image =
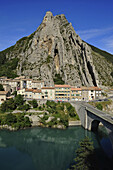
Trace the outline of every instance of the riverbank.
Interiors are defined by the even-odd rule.
[[[74,107],[69,103],[59,103],[61,102],[56,103],[53,101],[47,101],[46,104],[40,105],[42,106],[37,106],[37,102],[35,101],[30,101],[29,105],[35,103],[34,107],[29,106],[26,111],[20,110],[23,109],[22,106],[20,106],[11,112],[7,113],[1,113],[0,116],[0,124],[2,129],[4,128],[16,130],[21,129],[28,127],[40,126],[41,127],[49,127],[53,128],[64,129],[70,126],[76,126],[81,125],[79,120],[80,120],[78,116]]]
[[[28,116],[31,122],[31,126],[30,127],[26,127],[20,128],[22,130],[23,129],[37,127],[41,127],[52,128],[61,129],[65,129],[69,127],[72,127],[81,126],[81,121],[69,121],[69,123],[67,127],[63,126],[65,125],[60,124],[54,125],[51,127],[48,125],[42,125],[44,124],[40,123],[40,118],[36,116],[38,115],[30,115],[32,116],[26,115],[27,118]],[[0,125],[0,130],[6,129],[11,131],[15,131],[19,130],[19,129],[15,127],[9,126],[6,124],[4,125]]]

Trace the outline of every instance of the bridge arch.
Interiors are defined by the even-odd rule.
[[[93,120],[91,123],[91,131],[95,131],[94,132],[98,130],[98,128],[100,121],[98,120]]]

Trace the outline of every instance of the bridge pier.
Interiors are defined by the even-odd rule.
[[[107,117],[107,114],[101,111],[86,103],[82,102],[70,102],[75,109],[76,109],[77,113],[78,114],[81,121],[81,125],[86,129],[90,131],[90,130],[95,131],[99,130],[98,129],[99,123],[101,122],[107,130],[109,136],[110,142],[111,140],[112,147],[113,149],[113,122],[110,118],[109,120],[109,114]]]

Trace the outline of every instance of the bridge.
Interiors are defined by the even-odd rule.
[[[69,102],[73,105],[71,106],[74,106],[81,121],[81,125],[86,129],[88,130],[97,131],[98,129],[99,123],[102,123],[106,129],[108,133],[110,140],[112,144],[112,148],[113,146],[113,120],[112,120],[110,115],[104,112],[99,110],[85,102]]]

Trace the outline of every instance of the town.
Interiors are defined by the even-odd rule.
[[[48,100],[61,101],[89,101],[96,100],[100,99],[102,95],[101,88],[97,87],[75,87],[68,85],[60,85],[56,84],[52,87],[47,87],[44,82],[45,81],[29,79],[25,78],[25,76],[21,76],[14,79],[9,79],[6,77],[0,77],[0,84],[2,84],[4,89],[4,91],[0,91],[0,104],[1,104],[6,100],[13,98],[13,95],[15,91],[17,91],[17,95],[23,95],[24,99],[27,100],[32,100],[34,99],[39,100],[44,99]]]

